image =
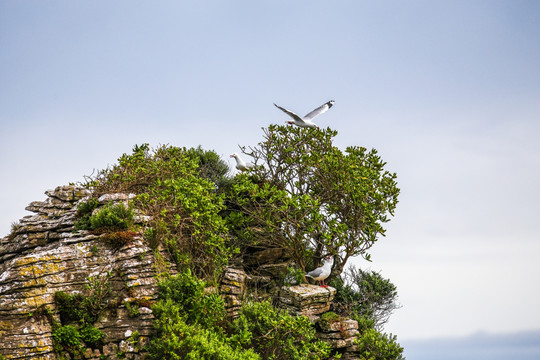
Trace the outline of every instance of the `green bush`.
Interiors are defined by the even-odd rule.
[[[397,287],[387,279],[383,278],[380,273],[358,269],[352,266],[338,278],[333,280],[331,284],[338,290],[334,299],[334,305],[335,310],[343,315],[349,316],[357,320],[362,317],[367,317],[372,320],[376,329],[381,330],[384,324],[395,309],[399,308],[397,301]]]
[[[89,325],[84,327],[80,330],[81,337],[84,342],[89,346],[92,348],[97,348],[103,345],[103,340],[105,336],[105,334],[100,330],[93,326]]]
[[[77,215],[78,219],[75,223],[75,230],[91,230],[90,218],[93,212],[99,204],[96,198],[91,198],[85,202],[81,202],[77,207]]]
[[[213,293],[205,294],[205,283],[193,276],[189,270],[187,270],[179,275],[170,277],[162,281],[158,285],[158,299],[165,300],[169,299],[179,306],[182,310],[188,324],[199,324],[205,327],[212,328],[217,328],[223,325],[226,313],[223,299],[217,294]],[[161,310],[160,306],[156,306],[156,310],[159,314]]]
[[[239,318],[234,321],[232,330],[233,334],[232,339],[245,348],[251,348],[264,359],[298,359],[323,359],[329,356],[331,350],[328,344],[317,340],[315,336],[315,329],[306,316],[293,316],[285,311],[275,309],[268,301],[260,303],[247,303],[242,307]]]
[[[157,333],[148,346],[148,359],[227,359],[254,360],[260,358],[251,350],[245,350],[236,346],[227,337],[222,327],[224,320],[225,310],[223,301],[218,294],[205,294],[205,283],[194,277],[189,270],[181,274],[165,279],[158,284],[158,301],[152,308],[154,315],[156,319],[154,323]]]
[[[66,351],[71,354],[75,354],[80,352],[81,348],[81,342],[82,338],[81,335],[76,327],[69,325],[59,327],[53,331],[52,336],[55,346],[54,346],[56,351]]]
[[[133,215],[133,210],[121,203],[113,204],[112,203],[106,205],[100,209],[95,214],[90,217],[90,227],[92,230],[111,231],[127,230],[133,223],[134,213]]]
[[[245,350],[233,347],[226,338],[223,332],[212,329],[205,328],[199,324],[188,324],[184,313],[182,307],[174,303],[171,299],[160,300],[153,310],[157,310],[155,314],[156,318],[155,325],[158,331],[158,335],[151,341],[148,347],[148,359],[152,360],[171,359],[173,360],[178,359],[213,359],[217,360],[228,359],[250,360],[261,359],[251,350]]]
[[[372,328],[370,329],[365,329],[361,331],[358,338],[355,342],[360,355],[360,360],[403,360],[403,348],[397,342],[397,337],[391,335],[383,334]]]

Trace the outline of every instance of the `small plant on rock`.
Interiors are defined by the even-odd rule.
[[[77,207],[77,215],[78,219],[75,223],[75,230],[91,230],[91,226],[90,219],[94,210],[96,209],[99,204],[96,198],[91,198],[86,201],[80,203]]]
[[[109,204],[98,210],[95,214],[90,217],[90,228],[95,231],[103,232],[110,231],[118,231],[127,230],[133,223],[134,214],[132,209],[119,202],[118,204]]]

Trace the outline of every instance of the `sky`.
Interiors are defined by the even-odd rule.
[[[401,193],[395,216],[387,225],[387,234],[371,248],[372,262],[356,258],[355,265],[380,272],[397,286],[401,308],[394,313],[384,330],[396,334],[403,344],[436,339],[533,332],[540,329],[539,235],[540,125],[540,2],[519,0],[433,1],[210,1],[28,1],[4,0],[0,4],[0,235],[8,235],[12,223],[29,213],[23,209],[32,201],[45,199],[44,190],[83,179],[115,162],[124,153],[130,153],[135,144],[197,146],[214,150],[233,166],[229,154],[239,151],[238,145],[255,145],[262,140],[262,128],[274,123],[284,124],[288,117],[273,106],[273,102],[303,115],[332,98],[336,105],[315,120],[318,125],[339,131],[334,143],[341,148],[351,145],[377,149],[390,172],[396,172]]]

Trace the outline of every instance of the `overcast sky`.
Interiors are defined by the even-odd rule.
[[[225,159],[241,145],[253,145],[262,140],[262,127],[287,120],[287,116],[273,106],[273,102],[302,114],[333,98],[336,106],[316,119],[318,124],[338,130],[337,146],[354,145],[377,149],[387,164],[386,169],[397,174],[401,194],[396,213],[389,225],[387,235],[372,247],[372,263],[358,260],[357,265],[379,271],[397,285],[402,307],[393,316],[385,329],[404,340],[467,335],[478,332],[503,333],[540,329],[540,261],[540,208],[540,2],[536,1],[268,1],[3,1],[0,5],[0,235],[8,235],[11,223],[28,214],[23,208],[33,200],[45,200],[44,190],[78,180],[115,162],[122,153],[130,152],[134,144],[197,146],[217,151]]]

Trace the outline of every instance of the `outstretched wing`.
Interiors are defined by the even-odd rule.
[[[330,109],[333,105],[334,104],[334,100],[331,100],[326,103],[320,106],[312,111],[306,115],[305,115],[303,119],[306,120],[310,120],[318,115],[319,115],[325,112]]]
[[[286,113],[288,115],[295,120],[299,122],[304,122],[303,119],[293,112],[286,109],[282,107],[281,107],[274,103],[275,106],[279,109]]]

